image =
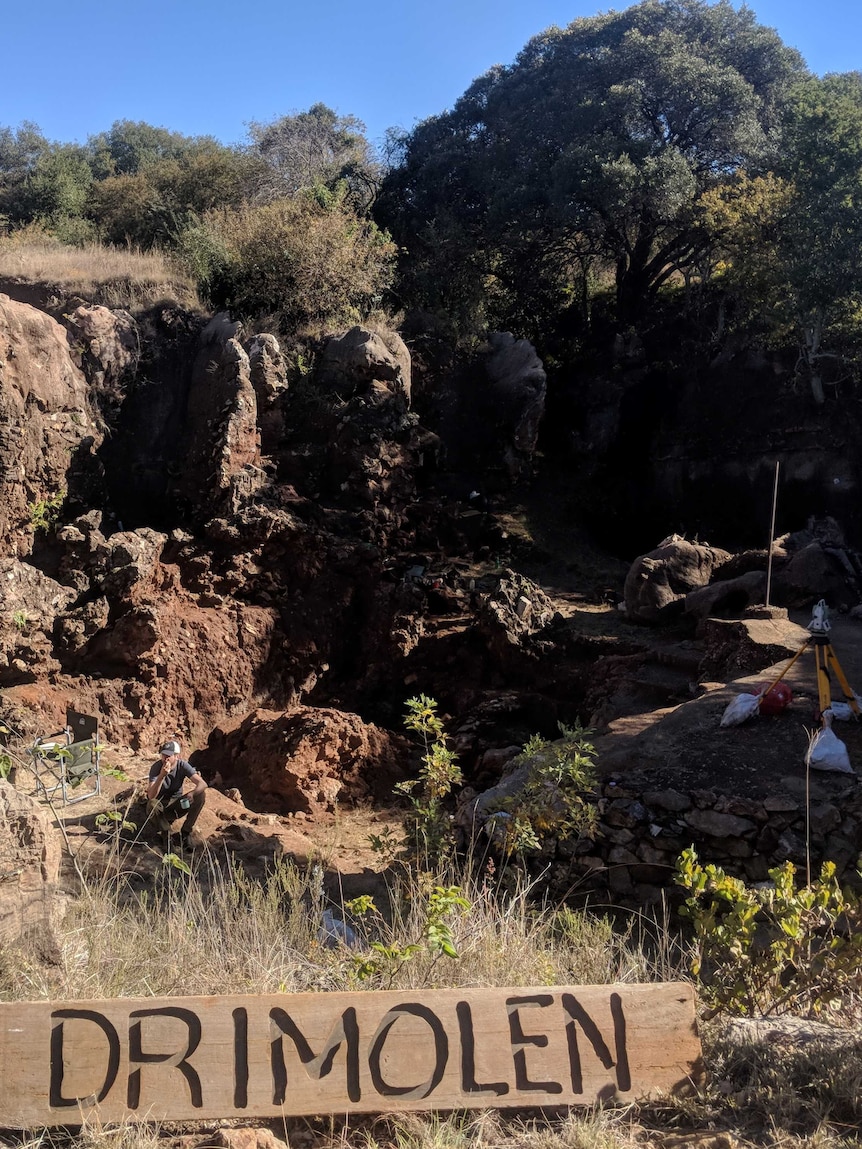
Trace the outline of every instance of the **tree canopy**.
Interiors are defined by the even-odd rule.
[[[475,274],[500,280],[509,296],[518,297],[537,266],[529,251],[540,243],[562,302],[586,267],[599,262],[613,274],[619,324],[635,323],[654,292],[672,275],[695,261],[707,241],[694,209],[700,193],[740,169],[767,165],[774,154],[783,100],[792,81],[806,74],[801,59],[745,8],[738,11],[726,0],[712,6],[700,0],[646,0],[624,11],[577,20],[565,29],[553,28],[530,41],[511,67],[497,67],[476,81],[450,111],[420,124],[406,140],[404,163],[388,177],[384,209],[399,242],[411,241],[410,274],[419,293],[428,292],[442,244],[445,264],[452,248],[478,248],[482,257],[471,262]]]

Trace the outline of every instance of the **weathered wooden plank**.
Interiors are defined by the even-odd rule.
[[[679,1088],[702,1074],[691,986],[680,983],[661,984],[138,999],[0,1004],[0,1063],[3,1067],[0,1126],[19,1128],[77,1124],[90,1114],[105,1120],[174,1120],[434,1109],[589,1104],[600,1098],[638,1099]]]

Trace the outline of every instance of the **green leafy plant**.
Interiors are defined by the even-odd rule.
[[[22,610],[18,610],[13,613],[12,618],[13,625],[20,631],[22,631],[26,628],[28,621],[28,616],[26,612]]]
[[[360,981],[376,980],[385,986],[391,986],[402,966],[418,954],[425,952],[435,959],[444,956],[457,961],[459,956],[452,931],[452,914],[469,912],[471,905],[458,886],[433,885],[429,891],[425,901],[423,921],[418,935],[408,942],[397,939],[371,942],[368,954],[352,956],[351,963],[353,976]],[[382,926],[382,918],[371,896],[365,895],[346,903],[346,908],[357,917],[377,918]]]
[[[447,746],[442,722],[437,713],[437,702],[427,696],[421,695],[408,700],[405,727],[420,737],[423,747],[422,765],[418,778],[400,783],[394,788],[408,797],[412,808],[409,823],[411,834],[409,839],[416,857],[427,866],[441,865],[450,856],[454,845],[451,830],[451,819],[445,804],[453,788],[462,782],[462,774],[454,754]]]
[[[769,871],[770,882],[754,889],[714,864],[701,865],[693,848],[684,850],[677,863],[675,880],[688,894],[682,913],[693,924],[695,943],[692,971],[700,980],[703,994],[715,1013],[722,1011],[748,1015],[769,1015],[795,1008],[817,1013],[839,1007],[843,1001],[862,990],[862,905],[856,894],[839,886],[834,862],[824,861],[819,876],[809,884],[796,887],[796,869],[790,861]]]
[[[169,870],[177,871],[186,875],[191,875],[191,867],[174,852],[164,853],[161,860],[163,865]]]
[[[28,505],[30,516],[30,523],[34,531],[41,530],[47,532],[53,529],[57,524],[66,495],[65,490],[60,490],[53,495],[36,501]]]
[[[95,824],[98,829],[105,831],[128,832],[134,832],[137,828],[137,824],[125,818],[122,812],[114,810],[99,813],[95,818]]]
[[[588,740],[589,731],[578,725],[572,728],[560,725],[561,739],[550,742],[535,734],[512,763],[513,770],[524,768],[527,777],[518,792],[503,800],[501,813],[493,821],[494,836],[506,855],[540,849],[543,842],[551,838],[568,838],[592,833],[597,820],[597,811],[589,796],[595,785],[594,747]]]
[[[10,754],[5,751],[0,751],[0,779],[8,780],[14,776],[16,763]]]

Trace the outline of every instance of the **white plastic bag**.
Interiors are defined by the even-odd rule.
[[[832,701],[829,708],[832,712],[834,718],[840,721],[848,721],[856,717],[849,702],[843,701],[838,702]],[[857,703],[860,703],[860,698],[856,696]]]
[[[759,712],[760,695],[746,694],[739,694],[727,705],[720,722],[720,727],[727,727],[742,724]]]
[[[848,751],[846,746],[831,729],[832,715],[829,710],[823,712],[824,728],[817,732],[810,743],[807,758],[808,764],[812,770],[846,773],[854,773],[850,764]]]

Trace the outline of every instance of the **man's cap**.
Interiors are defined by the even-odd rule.
[[[179,754],[181,749],[179,743],[175,741],[167,741],[160,747],[160,754],[163,756],[169,756]]]

